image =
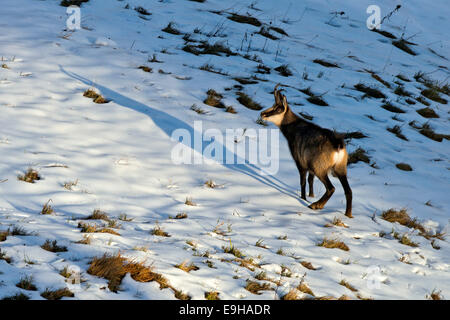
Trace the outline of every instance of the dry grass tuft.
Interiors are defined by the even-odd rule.
[[[43,245],[41,245],[41,248],[47,251],[54,252],[54,253],[61,252],[67,252],[68,250],[66,246],[58,246],[57,244],[57,240],[53,240],[53,241],[47,239]]]
[[[250,280],[247,280],[245,288],[248,291],[254,294],[259,295],[261,294],[260,291],[264,291],[273,290],[268,283],[261,284],[258,282]]]
[[[93,102],[98,104],[102,104],[110,102],[109,101],[101,95],[96,92],[92,89],[87,89],[83,94],[85,97],[93,99]]]
[[[6,300],[4,301],[11,300],[29,300],[30,298],[30,297],[22,293],[17,293],[17,294],[9,296],[4,297],[0,300]]]
[[[157,224],[151,232],[152,235],[166,237],[170,237],[170,236],[167,232],[163,231],[161,227]]]
[[[237,99],[239,103],[252,110],[254,110],[258,111],[263,109],[263,108],[260,104],[256,102],[250,97],[246,94],[242,92],[237,92],[238,97]]]
[[[448,102],[447,100],[441,97],[439,92],[438,89],[434,88],[428,88],[421,91],[421,94],[431,100],[442,104],[447,104]]]
[[[179,213],[174,217],[169,216],[169,219],[184,219],[188,218],[188,214],[184,212],[180,212],[182,213]]]
[[[379,90],[375,88],[367,86],[361,83],[359,83],[353,86],[357,90],[365,93],[365,95],[375,98],[379,99],[383,99],[387,97]]]
[[[281,65],[273,69],[278,72],[279,72],[279,74],[285,77],[288,77],[293,75],[292,71],[289,69],[288,65],[284,64],[285,65]]]
[[[51,201],[51,199],[49,199],[44,205],[41,211],[41,214],[46,215],[53,214],[54,212],[54,211],[53,207],[49,204]]]
[[[64,297],[74,297],[74,294],[67,288],[57,289],[59,290],[53,290],[53,291],[47,288],[41,295],[44,298],[48,300],[59,300]]]
[[[408,171],[413,171],[412,167],[408,164],[404,163],[397,163],[396,166],[399,170]]]
[[[398,125],[393,126],[395,127],[388,127],[387,130],[388,131],[394,134],[399,138],[406,141],[409,141],[406,136],[403,135],[401,129],[402,128]]]
[[[107,222],[110,221],[110,220],[106,212],[104,212],[98,209],[95,209],[92,214],[85,218],[87,220],[102,220]]]
[[[427,108],[423,108],[415,111],[418,113],[423,117],[426,118],[439,118],[439,116],[432,108],[426,107]]]
[[[357,292],[358,290],[351,285],[346,280],[342,279],[339,284],[347,288],[353,292]]]
[[[357,147],[359,148],[349,154],[348,160],[348,164],[353,164],[361,161],[366,163],[370,163],[370,159],[367,155],[367,153],[363,148],[359,147]]]
[[[174,35],[178,35],[182,34],[179,30],[173,27],[174,23],[175,22],[169,22],[169,23],[166,27],[161,30],[164,32],[169,33]]]
[[[304,267],[310,270],[316,270],[318,269],[314,267],[310,262],[306,261],[301,261],[300,264]]]
[[[149,67],[144,65],[142,65],[137,68],[143,70],[143,71],[148,73],[152,73],[152,68]]]
[[[37,291],[37,287],[34,285],[32,276],[26,276],[22,278],[21,279],[16,285],[16,287],[29,291]]]
[[[324,226],[327,227],[332,227],[333,225],[335,226],[348,228],[348,226],[343,222],[342,221],[340,218],[336,217],[334,217],[332,222],[330,223],[328,223]]]
[[[314,59],[313,62],[321,65],[325,67],[332,68],[340,68],[338,64],[321,59]]]
[[[186,197],[185,201],[185,205],[192,206],[197,206],[197,205],[194,201],[193,203],[192,197]]]
[[[211,291],[209,292],[205,292],[205,299],[208,300],[220,300],[219,296],[219,292],[215,291]]]
[[[212,89],[209,89],[207,92],[207,97],[203,102],[207,105],[212,106],[218,108],[225,108],[225,106],[221,101],[221,100],[223,97],[223,95],[219,93]]]
[[[319,246],[327,248],[335,248],[340,249],[345,251],[349,251],[350,250],[348,246],[343,242],[337,239],[330,239],[325,237],[321,242],[316,245]]]
[[[313,292],[309,287],[303,280],[302,278],[302,280],[297,288],[299,291],[310,295],[313,296],[315,296]]]
[[[444,299],[441,294],[441,291],[437,291],[435,288],[430,295],[427,295],[427,299],[434,300],[442,300]]]
[[[74,5],[79,7],[84,3],[88,2],[90,0],[63,0],[60,2],[60,6],[67,7]]]
[[[389,102],[384,103],[381,107],[386,110],[393,113],[404,113],[406,112],[402,109],[393,105],[392,103],[388,101]]]
[[[155,281],[159,283],[161,288],[168,288],[169,286],[168,282],[163,276],[152,271],[150,267],[145,266],[141,263],[130,262],[119,254],[117,255],[110,255],[106,254],[101,257],[95,257],[90,263],[87,273],[96,276],[104,278],[108,280],[108,287],[111,291],[116,292],[120,289],[120,285],[123,278],[128,272],[134,280],[140,282],[146,282]]]
[[[109,228],[97,228],[97,226],[95,225],[87,224],[80,222],[79,221],[78,228],[80,228],[82,233],[107,233],[115,235],[120,236],[120,234],[113,230]]]
[[[392,43],[394,46],[407,53],[414,56],[417,55],[412,49],[408,46],[409,42],[403,39],[399,39],[401,40],[396,40],[392,41]]]
[[[417,243],[412,241],[407,235],[408,234],[404,234],[399,240],[400,243],[411,247],[417,247],[420,245]]]
[[[199,270],[199,267],[195,266],[193,263],[189,263],[186,261],[184,261],[180,264],[175,265],[175,267],[189,273],[190,271],[194,271]]]
[[[230,240],[230,245],[228,246],[223,246],[222,248],[224,252],[224,253],[228,253],[233,255],[238,258],[243,258],[244,256],[244,254],[234,246],[233,245]]]
[[[31,168],[30,167],[24,175],[18,175],[18,180],[30,183],[35,183],[35,181],[41,180],[41,177],[37,171]]]
[[[236,13],[231,13],[231,15],[227,17],[230,20],[240,23],[254,25],[252,26],[260,27],[262,24],[258,19],[254,17],[241,15]]]
[[[288,293],[281,297],[281,300],[297,300],[299,299],[298,295],[298,291],[295,289],[291,289]]]
[[[417,229],[418,230],[422,233],[426,233],[425,229],[421,224],[417,222],[417,219],[411,219],[405,208],[398,210],[392,208],[390,209],[382,212],[381,217],[383,219],[389,222],[394,223],[398,223],[409,228]]]
[[[7,257],[5,252],[2,252],[1,247],[0,249],[0,260],[2,260],[6,261],[9,265],[12,261],[13,260],[9,257]]]

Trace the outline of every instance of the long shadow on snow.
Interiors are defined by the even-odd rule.
[[[174,130],[179,129],[185,129],[190,133],[192,141],[188,147],[193,148],[194,144],[193,142],[195,130],[185,122],[166,113],[160,110],[152,108],[146,105],[99,84],[83,77],[75,73],[66,70],[60,65],[60,70],[67,75],[90,86],[93,86],[97,88],[107,97],[112,100],[117,104],[141,113],[146,115],[151,118],[154,123],[170,138]],[[260,168],[250,163],[240,164],[227,164],[223,163],[222,165],[230,169],[247,175],[268,186],[272,187],[281,192],[300,201],[302,204],[307,205],[296,193],[292,191],[290,187],[272,175],[263,175],[259,174]],[[202,132],[198,132],[195,134],[202,136]],[[194,150],[202,154],[203,154],[202,150]],[[223,145],[223,150],[228,150]]]

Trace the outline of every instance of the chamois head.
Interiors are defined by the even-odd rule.
[[[277,84],[274,89],[274,94],[275,102],[273,106],[261,112],[261,119],[269,121],[280,127],[281,123],[282,124],[286,114],[288,112],[289,108],[286,97],[282,93],[278,89],[279,84]]]

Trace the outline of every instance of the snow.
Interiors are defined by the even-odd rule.
[[[396,75],[400,73],[413,81],[404,83],[404,88],[418,97],[423,86],[412,78],[419,70],[444,83],[448,80],[449,22],[450,9],[445,0],[397,2],[403,5],[381,28],[410,39],[418,56],[412,56],[392,46],[389,39],[366,29],[368,1],[256,1],[252,10],[250,1],[240,2],[209,0],[203,3],[188,1],[94,1],[81,5],[82,28],[75,31],[66,30],[66,9],[56,1],[18,0],[2,4],[0,15],[0,56],[8,68],[0,68],[0,232],[16,226],[34,234],[27,236],[9,236],[0,247],[13,262],[0,261],[0,298],[22,292],[34,299],[44,299],[39,295],[47,288],[58,289],[68,285],[59,273],[66,265],[79,267],[83,281],[78,287],[71,287],[76,299],[176,299],[170,289],[160,290],[157,282],[141,283],[126,275],[117,294],[107,290],[107,280],[86,273],[92,257],[115,252],[144,263],[166,277],[171,285],[194,299],[204,299],[205,292],[218,290],[221,299],[279,299],[303,279],[317,296],[386,299],[424,299],[436,289],[447,299],[450,295],[450,247],[447,241],[435,240],[438,250],[416,231],[382,220],[379,214],[389,208],[404,208],[432,232],[449,232],[449,140],[432,141],[408,125],[409,121],[428,122],[437,133],[450,134],[448,105],[429,101],[441,118],[425,120],[415,110],[425,107],[418,102],[411,106],[394,94]],[[345,198],[338,180],[331,178],[337,190],[322,211],[311,211],[299,196],[299,177],[283,136],[279,138],[279,172],[268,176],[261,173],[259,166],[203,162],[199,164],[173,164],[170,151],[178,144],[172,138],[173,131],[181,128],[194,135],[194,121],[202,121],[203,130],[262,129],[255,121],[260,113],[237,103],[235,90],[224,90],[238,84],[233,78],[252,76],[260,62],[241,57],[246,54],[257,55],[272,74],[255,74],[266,81],[244,86],[242,90],[266,108],[273,104],[273,85],[282,83],[292,110],[312,115],[316,124],[343,132],[360,130],[369,138],[349,141],[349,153],[362,146],[379,169],[360,162],[349,166],[349,182],[354,194],[353,219],[344,217]],[[116,219],[123,213],[134,220],[120,222],[119,236],[106,233],[92,233],[89,245],[75,243],[84,238],[77,225],[96,208]],[[183,51],[184,37],[160,31],[173,21],[176,28],[197,40],[221,41],[239,56],[194,55]],[[263,22],[283,29],[289,34],[275,41],[254,33],[260,28],[235,22],[210,10],[253,15]],[[359,82],[379,88],[392,103],[408,112],[397,116],[405,122],[394,121],[392,113],[381,108],[381,99],[361,98],[363,94],[352,87]],[[257,296],[244,289],[246,282],[265,270],[273,291],[263,291]],[[237,115],[202,104],[210,87],[224,95],[223,104],[235,107]],[[238,264],[222,248],[231,244],[260,266],[253,271]],[[348,244],[349,252],[316,246],[325,237],[337,238]],[[309,88],[328,102],[328,108],[311,104],[297,88]],[[15,178],[31,167],[38,170],[43,178],[32,185]],[[47,238],[67,247],[68,252],[52,253],[40,248]],[[30,274],[39,291],[26,291],[16,287],[18,280]],[[92,87],[111,102],[97,105],[82,93]],[[416,247],[405,246],[391,236],[394,230],[420,244]],[[187,260],[201,269],[187,273],[173,266]],[[287,63],[294,76],[284,78],[272,69]],[[372,70],[394,86],[389,90],[362,69]],[[385,129],[398,124],[409,141],[401,140]],[[384,16],[396,6],[390,0],[377,1]],[[341,68],[326,68],[312,61],[317,58],[337,63]],[[55,214],[40,215],[42,207],[50,198]],[[157,224],[172,237],[157,237],[150,232]],[[337,216],[349,227],[325,228]],[[229,76],[198,69],[208,63]],[[404,172],[394,166],[401,161],[410,164],[414,171]],[[140,5],[153,14],[143,19],[134,9]],[[317,198],[326,190],[316,178],[314,187]],[[343,279],[359,290],[355,293],[338,284]],[[209,113],[201,115],[189,109],[194,103]],[[182,212],[189,214],[186,220],[169,219]],[[300,264],[303,260],[311,263],[317,270],[309,270]],[[138,69],[143,64],[154,69],[150,74]],[[220,187],[209,188],[203,184],[211,179]],[[290,269],[291,277],[280,275],[284,266]],[[197,206],[185,205],[186,197],[191,197]],[[70,191],[63,184],[77,181]],[[149,62],[154,53],[161,63]],[[254,246],[260,240],[267,248]],[[345,11],[345,15],[332,15],[337,11]],[[84,221],[102,225],[102,221]],[[195,242],[195,249],[185,242]]]

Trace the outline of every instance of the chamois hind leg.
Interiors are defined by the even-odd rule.
[[[350,218],[352,218],[352,191],[349,185],[346,175],[339,175],[338,178],[340,181],[343,187],[345,193],[346,201],[346,210],[345,215]]]
[[[324,175],[320,176],[318,175],[319,180],[325,185],[326,189],[326,191],[324,195],[317,201],[313,203],[308,207],[315,210],[318,209],[322,209],[333,194],[335,190],[335,189],[328,177],[329,176],[325,173]]]
[[[314,173],[310,172],[309,173],[308,179],[309,189],[309,195],[307,196],[312,197],[314,197],[314,192],[313,188],[314,178],[315,177]]]

